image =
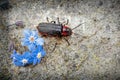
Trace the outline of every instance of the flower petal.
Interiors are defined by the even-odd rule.
[[[14,50],[12,55],[11,56],[12,60],[14,65],[19,66],[24,66],[28,64],[30,64],[37,65],[35,64],[40,63],[42,56],[43,58],[46,54],[46,52],[45,52],[43,47],[44,41],[44,39],[43,38],[39,38],[38,33],[37,31],[24,30],[24,38],[20,41],[23,41],[20,43],[24,46],[27,46],[29,50],[30,51],[33,53],[28,52],[28,51],[23,53],[22,55],[18,53]],[[34,41],[31,40],[33,39],[29,37],[33,36],[34,40]],[[41,53],[41,55],[38,55],[38,53]],[[30,42],[31,41],[33,42]]]
[[[28,58],[28,64],[32,64],[34,60],[34,58],[32,56]]]
[[[43,58],[46,54],[45,50],[43,48],[41,51],[42,56]]]
[[[24,37],[28,38],[30,35],[30,30],[25,30],[23,31]]]
[[[13,64],[20,67],[21,66],[23,66],[22,62],[17,61],[13,61]]]
[[[30,44],[29,40],[25,38],[23,38],[21,42],[22,47],[23,46],[26,46]]]
[[[39,45],[37,47],[38,51],[41,51],[43,48],[43,46]]]
[[[41,57],[39,60],[38,58],[38,63],[42,62],[41,61]]]
[[[38,60],[37,59],[36,57],[33,61],[33,65],[36,65]]]
[[[27,58],[31,56],[30,54],[31,53],[27,51],[23,53],[22,56],[22,57]]]
[[[37,31],[31,31],[31,35],[35,37],[38,37],[38,35]]]
[[[44,39],[43,38],[39,38],[36,40],[36,44],[39,45],[43,45],[44,43]]]
[[[37,47],[33,44],[29,44],[31,45],[28,45],[28,49],[31,51],[35,49]]]

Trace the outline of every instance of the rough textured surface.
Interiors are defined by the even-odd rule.
[[[72,80],[120,80],[120,1],[118,0],[39,0],[41,1],[35,0],[10,0],[10,2],[12,6],[12,8],[6,11],[2,11],[0,15],[0,50],[0,78],[4,80],[12,79],[13,80],[42,80],[46,79],[51,80],[67,80],[65,79]],[[76,26],[81,23],[85,23],[78,28],[74,30],[73,31],[73,35],[69,37],[68,38],[71,45],[67,47],[67,43],[63,40],[65,39],[60,40],[52,37],[43,38],[45,39],[45,46],[44,46],[47,52],[47,56],[42,60],[40,64],[35,66],[19,67],[14,66],[11,62],[10,56],[11,52],[8,52],[7,47],[8,49],[8,44],[12,38],[14,40],[19,51],[22,52],[25,50],[20,44],[20,39],[22,36],[22,31],[25,29],[30,29],[35,30],[37,25],[41,22],[46,22],[46,17],[50,17],[50,20],[57,20],[57,17],[59,17],[61,22],[63,22],[67,20],[65,19],[69,19],[69,24],[67,25],[73,28]],[[11,26],[7,31],[5,27],[6,26],[20,20],[24,21],[25,27],[20,28],[22,27]],[[56,48],[56,50],[52,53],[48,53],[53,49],[54,45],[57,41],[59,43]]]

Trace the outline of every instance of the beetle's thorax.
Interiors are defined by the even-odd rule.
[[[63,26],[62,31],[62,36],[68,36],[72,35],[72,30],[67,26]]]

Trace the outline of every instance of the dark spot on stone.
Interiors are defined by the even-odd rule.
[[[118,25],[117,28],[118,31],[120,31],[120,25]]]
[[[95,22],[98,20],[94,19]]]
[[[110,26],[109,23],[106,27],[106,31],[110,31]]]
[[[77,67],[76,64],[72,64],[74,65],[71,67],[76,68]]]
[[[77,54],[76,53],[75,58],[79,58],[79,55]]]
[[[116,80],[120,80],[120,77],[119,77],[117,78],[116,79]]]
[[[61,0],[56,0],[53,2],[57,4],[61,3]]]
[[[116,3],[119,4],[120,4],[120,0],[117,0]]]
[[[110,8],[114,8],[114,5],[112,4],[111,3]]]
[[[74,71],[75,71],[77,67],[75,63],[75,61],[70,67],[71,70]]]
[[[102,0],[101,2],[100,0],[98,3],[99,6],[102,6],[103,4]]]
[[[107,39],[110,40],[110,38]]]
[[[68,56],[67,58],[66,56],[64,59],[65,62],[68,62],[69,60]]]

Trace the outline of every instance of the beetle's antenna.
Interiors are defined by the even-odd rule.
[[[85,22],[78,25],[71,30],[73,30],[79,27],[81,27],[79,26],[85,23]]]

